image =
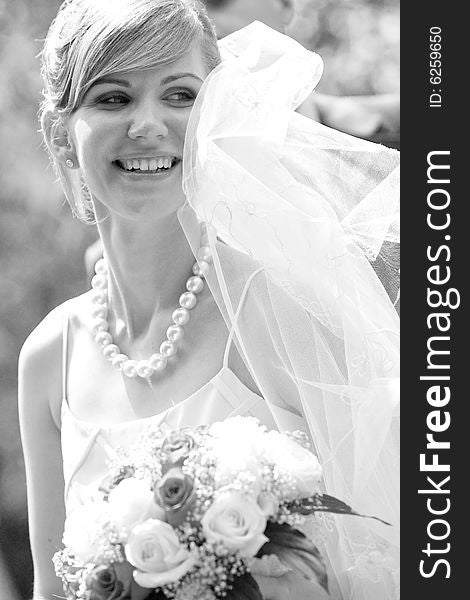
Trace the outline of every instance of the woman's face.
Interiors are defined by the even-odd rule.
[[[191,109],[207,72],[199,46],[195,46],[182,57],[173,63],[147,70],[117,73],[97,80],[87,92],[80,107],[71,116],[68,127],[71,141],[76,152],[81,173],[94,197],[98,219],[109,211],[131,219],[156,217],[172,213],[182,205],[184,198],[181,185],[183,146],[186,129]]]

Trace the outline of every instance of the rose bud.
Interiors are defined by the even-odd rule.
[[[118,579],[116,572],[113,566],[97,566],[91,571],[86,580],[86,586],[90,592],[89,596],[89,600],[124,600],[128,594],[128,590],[124,586],[123,582]]]
[[[165,440],[162,447],[162,452],[165,458],[164,459],[163,471],[164,473],[172,467],[181,467],[184,461],[188,456],[194,445],[194,439],[189,435],[181,431],[175,432],[169,435]]]
[[[173,467],[168,470],[154,490],[155,498],[155,502],[165,510],[166,517],[169,523],[173,526],[177,526],[183,521],[194,502],[195,498],[193,483],[192,479],[187,475],[178,467]]]

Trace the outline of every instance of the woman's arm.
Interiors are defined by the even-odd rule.
[[[38,327],[25,342],[20,355],[19,366],[19,411],[21,435],[25,462],[28,502],[29,532],[35,573],[34,590],[34,600],[52,600],[55,596],[64,597],[60,580],[55,576],[52,560],[53,554],[60,548],[65,514],[63,495],[64,489],[62,470],[62,460],[58,422],[58,409],[60,405],[60,389],[61,321],[55,310]]]

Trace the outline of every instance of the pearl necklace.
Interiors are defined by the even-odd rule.
[[[107,320],[108,308],[108,271],[105,259],[98,260],[95,266],[95,274],[91,282],[93,293],[92,299],[93,305],[93,321],[92,330],[96,342],[102,349],[104,357],[127,377],[133,378],[138,376],[149,380],[155,372],[161,372],[165,370],[168,364],[168,359],[175,356],[178,350],[178,343],[184,336],[183,326],[187,324],[190,319],[190,311],[197,305],[197,295],[204,289],[204,277],[208,273],[212,259],[206,232],[202,232],[201,245],[196,254],[197,261],[193,266],[193,275],[189,277],[186,283],[186,291],[179,297],[179,307],[172,312],[172,323],[167,329],[166,338],[160,346],[160,352],[151,355],[149,359],[139,361],[131,359],[121,352],[120,348],[114,343],[112,336],[109,332],[109,325]]]

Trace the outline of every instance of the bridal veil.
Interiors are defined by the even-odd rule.
[[[397,260],[399,203],[398,188],[398,152],[329,129],[294,112],[315,87],[322,73],[322,59],[293,40],[257,22],[221,41],[222,62],[205,81],[194,106],[187,131],[183,164],[183,184],[188,203],[180,212],[180,221],[193,248],[197,250],[199,228],[194,226],[194,216],[208,224],[214,264],[207,281],[229,328],[234,327],[236,346],[281,430],[304,427],[324,468],[324,490],[352,505],[359,513],[378,516],[393,524],[389,527],[375,521],[348,516],[324,518],[325,550],[343,597],[349,600],[390,600],[398,597],[399,485],[398,425],[399,321],[395,304],[399,301]],[[237,312],[240,294],[251,276],[250,286],[242,310]]]

